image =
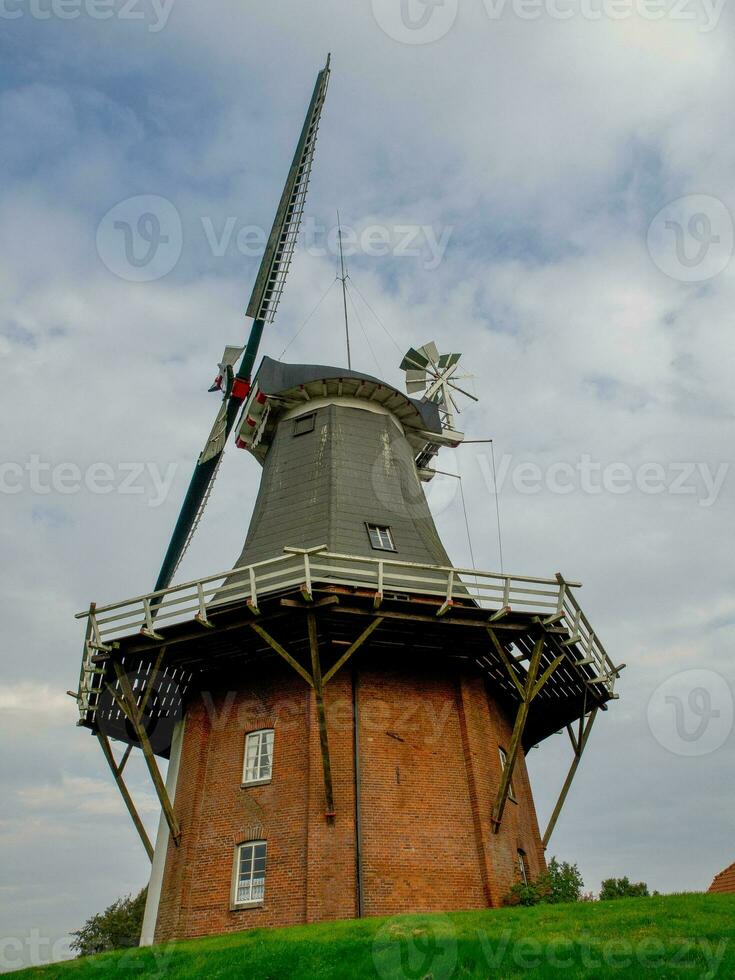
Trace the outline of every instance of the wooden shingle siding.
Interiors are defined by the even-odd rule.
[[[390,416],[339,405],[328,405],[317,409],[314,430],[294,437],[292,419],[281,420],[265,460],[261,483],[244,548],[234,567],[274,558],[287,546],[306,548],[327,545],[330,551],[372,557],[379,554],[371,546],[365,522],[391,527],[399,560],[445,565],[450,563],[438,535],[415,466],[411,447]]]

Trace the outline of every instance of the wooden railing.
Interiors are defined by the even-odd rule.
[[[422,595],[442,598],[440,612],[447,609],[454,600],[471,600],[481,608],[494,611],[509,607],[520,612],[535,613],[565,627],[583,655],[583,662],[592,666],[596,682],[605,684],[611,694],[616,670],[571,591],[582,583],[566,581],[559,573],[552,579],[401,561],[386,557],[369,557],[332,553],[325,548],[308,549],[288,548],[278,557],[102,606],[93,605],[76,616],[87,620],[78,704],[83,716],[88,709],[88,697],[96,669],[91,658],[98,652],[110,651],[113,640],[138,632],[156,639],[159,627],[195,619],[206,626],[211,612],[232,602],[244,602],[257,614],[260,598],[299,587],[308,599],[315,583],[352,586],[372,591],[378,600],[387,595]]]

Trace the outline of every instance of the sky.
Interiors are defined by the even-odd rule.
[[[715,0],[391,0],[255,3],[250,0],[1,0],[0,5],[0,407],[4,424],[0,467],[2,659],[0,663],[0,970],[67,955],[69,931],[120,896],[146,884],[148,862],[93,737],[74,726],[82,631],[74,612],[151,589],[191,471],[217,406],[208,390],[224,345],[246,337],[244,309],[315,77],[331,50],[333,68],[302,235],[276,322],[264,335],[262,353],[295,361],[344,364],[341,301],[336,283],[335,212],[341,210],[350,276],[353,366],[400,386],[402,351],[433,339],[441,350],[458,350],[478,402],[464,401],[458,422],[469,438],[494,440],[504,569],[530,575],[564,574],[583,583],[580,600],[614,662],[626,662],[615,701],[597,723],[548,853],[577,863],[590,891],[611,875],[641,879],[662,892],[706,889],[715,873],[735,859],[733,829],[733,435],[734,173],[732,10]],[[456,479],[436,477],[428,495],[442,538],[456,564],[499,570],[496,500],[487,443],[443,452],[440,465],[460,474],[467,506],[469,542]],[[240,551],[257,487],[258,464],[233,448],[227,453],[207,514],[178,574],[182,580],[228,568]],[[553,736],[528,755],[540,823],[544,827],[571,758],[566,736]],[[156,827],[155,797],[137,761],[130,780],[149,828]]]

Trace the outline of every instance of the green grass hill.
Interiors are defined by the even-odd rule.
[[[286,980],[290,978],[369,978],[408,980],[463,978],[559,977],[572,978],[735,978],[735,895],[682,894],[601,902],[342,921],[278,929],[260,929],[79,959],[7,975],[30,980],[85,980],[93,978],[209,978],[251,977],[260,980]]]

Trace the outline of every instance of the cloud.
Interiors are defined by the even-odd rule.
[[[60,781],[52,783],[43,783],[21,788],[18,792],[19,804],[27,810],[47,813],[52,810],[65,813],[68,820],[73,814],[86,815],[93,817],[118,817],[121,812],[121,800],[116,787],[112,781],[62,773]],[[136,799],[136,807],[141,814],[158,814],[159,806],[155,795],[151,793]]]
[[[5,685],[0,691],[0,712],[7,713],[9,724],[17,724],[19,715],[23,716],[34,725],[51,725],[68,720],[72,703],[63,693],[52,689],[47,685],[28,682]],[[11,720],[8,716],[12,714],[16,716]]]
[[[728,575],[733,525],[732,473],[710,507],[700,506],[702,483],[692,493],[599,492],[518,491],[513,467],[530,460],[545,474],[557,462],[644,465],[719,464],[731,459],[734,268],[693,286],[664,275],[647,253],[647,225],[668,201],[686,194],[711,195],[733,213],[731,10],[712,32],[667,20],[525,22],[511,12],[491,21],[483,3],[461,3],[453,29],[433,44],[408,47],[383,33],[367,4],[266,5],[219,0],[203,9],[180,0],[160,34],[134,21],[6,21],[17,52],[5,65],[0,124],[5,154],[0,192],[0,353],[4,459],[22,465],[22,492],[2,495],[2,714],[7,735],[2,795],[2,860],[21,892],[1,909],[16,933],[39,920],[38,890],[51,894],[91,849],[107,855],[78,892],[42,914],[61,933],[145,880],[147,863],[93,739],[74,726],[76,706],[63,692],[77,683],[82,634],[73,612],[151,587],[191,470],[218,405],[206,391],[225,343],[241,342],[247,329],[242,313],[258,259],[237,247],[238,229],[269,226],[315,73],[331,47],[334,67],[307,210],[313,220],[329,229],[337,206],[352,226],[424,224],[451,234],[441,263],[428,271],[423,257],[354,255],[349,262],[352,280],[381,322],[356,293],[351,343],[356,366],[400,386],[402,351],[431,339],[462,352],[481,403],[465,407],[460,423],[475,438],[493,437],[497,459],[511,458],[499,501],[506,568],[536,576],[562,571],[585,582],[580,598],[614,659],[627,662],[617,701],[598,723],[551,848],[580,864],[590,887],[611,873],[643,877],[660,890],[706,886],[709,875],[732,859],[725,815],[733,808],[720,770],[727,747],[700,761],[666,753],[646,727],[647,700],[669,674],[696,665],[728,675],[735,614]],[[334,256],[298,250],[277,320],[264,335],[263,352],[295,360],[343,362],[341,307],[334,290],[298,332],[335,277]],[[114,205],[136,195],[161,195],[182,219],[182,256],[169,274],[151,283],[130,282],[109,270],[96,251],[97,226]],[[228,452],[202,526],[180,570],[183,579],[218,571],[238,555],[260,475],[257,463],[235,450]],[[161,507],[151,507],[152,486],[140,494],[36,492],[29,483],[31,457],[46,465],[176,464],[175,479]],[[477,566],[499,567],[495,504],[480,446],[457,451]],[[530,756],[540,814],[548,813],[568,762],[561,739],[551,739]],[[435,517],[452,558],[469,565],[469,544],[457,495]],[[230,217],[237,229],[223,255],[213,253],[204,227],[222,228]],[[42,847],[47,835],[64,831],[65,849]]]

